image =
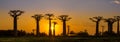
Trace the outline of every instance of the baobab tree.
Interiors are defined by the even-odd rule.
[[[95,17],[89,18],[91,20],[96,23],[96,31],[95,35],[98,36],[99,34],[99,23],[102,19],[104,17],[100,16]]]
[[[102,34],[103,36],[104,31],[104,27],[106,26],[101,26],[102,28],[102,32],[101,30]]]
[[[57,23],[58,22],[53,22],[54,26],[53,27],[53,36],[55,36],[55,27]]]
[[[120,31],[119,30],[119,26],[120,16],[114,16],[114,17],[117,21],[117,32],[118,36]]]
[[[15,19],[13,20],[14,22],[14,26],[13,24],[14,30],[14,36],[17,36],[18,32],[17,34],[17,22],[18,16],[19,16],[23,13],[25,13],[23,11],[19,10],[9,10],[11,11],[7,14],[11,14],[9,15],[11,16]]]
[[[66,36],[66,21],[68,21],[72,18],[67,16],[69,15],[61,15],[57,18],[63,22],[63,36]]]
[[[49,36],[52,36],[51,24],[51,20],[53,20],[53,16],[55,15],[51,14],[44,14],[46,15],[48,20],[49,20]]]
[[[43,17],[42,14],[37,14],[33,16],[32,16],[36,21],[36,36],[39,36],[39,32],[40,34],[39,29],[39,22],[42,18]]]
[[[67,28],[68,26],[68,36],[70,33],[70,26],[68,24]]]
[[[108,32],[110,33],[114,32],[112,31],[113,29],[113,23],[116,22],[116,19],[112,18],[107,18],[109,19],[104,19],[106,23],[107,21],[108,25]]]

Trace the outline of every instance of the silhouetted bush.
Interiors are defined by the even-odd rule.
[[[10,37],[14,36],[14,31],[12,30],[0,30],[0,37]],[[21,30],[22,31],[18,31],[18,37],[23,36],[27,35],[26,34],[26,32]]]
[[[73,31],[71,31],[70,34],[75,34],[75,32]]]
[[[104,32],[102,36],[108,37],[109,36],[117,36],[117,34],[113,32],[111,33],[107,31],[105,32]]]
[[[0,35],[1,37],[8,36],[14,36],[14,31],[10,30],[0,30]]]
[[[40,33],[39,35],[42,37],[49,36],[45,33]]]
[[[76,34],[76,36],[85,37],[89,36],[88,32],[80,32]]]

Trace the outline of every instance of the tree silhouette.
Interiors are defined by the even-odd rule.
[[[57,18],[63,22],[63,36],[66,36],[66,21],[68,21],[72,18],[68,17],[68,15],[61,15]]]
[[[49,20],[49,36],[52,36],[51,25],[51,23],[52,17],[55,15],[51,14],[44,14],[46,15],[48,20]]]
[[[113,29],[113,23],[117,21],[113,18],[107,18],[109,19],[104,19],[106,23],[107,21],[108,25],[108,32],[110,33],[114,32],[112,31]]]
[[[103,36],[104,31],[104,27],[106,26],[100,26],[102,27],[102,31],[101,32]]]
[[[70,26],[68,24],[67,28],[68,26],[68,36],[70,33]]]
[[[23,13],[25,13],[23,11],[19,10],[9,10],[11,11],[7,14],[11,14],[9,15],[12,16],[14,19],[14,36],[17,36],[18,32],[17,34],[17,22],[18,16],[19,16]]]
[[[111,32],[111,33],[107,31],[103,32],[102,36],[106,37],[110,37],[115,36],[113,37],[117,36],[115,32]]]
[[[42,18],[43,17],[42,14],[38,14],[40,15],[37,14],[33,16],[32,16],[36,21],[36,36],[39,36],[39,32],[40,34],[39,29],[39,22]]]
[[[98,16],[97,17],[93,17],[89,19],[96,23],[96,31],[95,35],[98,36],[99,34],[99,23],[102,19],[104,17]]]
[[[120,16],[116,16],[114,17],[117,21],[117,32],[118,36],[120,31],[119,30],[119,26]]]
[[[53,22],[54,26],[53,31],[53,36],[55,36],[55,27],[57,23],[58,22]]]

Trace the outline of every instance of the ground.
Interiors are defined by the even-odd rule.
[[[120,37],[1,37],[0,40],[0,42],[120,42]]]

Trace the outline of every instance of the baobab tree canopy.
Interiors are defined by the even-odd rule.
[[[20,16],[23,12],[24,14],[24,11],[18,10],[10,10],[9,14],[13,17]]]
[[[54,15],[52,14],[45,14],[48,20],[50,19],[51,21],[53,19]]]
[[[88,18],[94,22],[96,22],[102,20],[104,18],[102,16],[98,16],[96,17]]]
[[[37,14],[33,16],[32,17],[39,21],[41,18],[42,20],[43,15],[42,17],[42,14]]]
[[[120,16],[114,16],[114,17],[117,21],[120,20]]]
[[[105,22],[109,22],[113,23],[116,22],[116,19],[112,18],[107,18],[109,19],[105,19],[104,18]]]
[[[61,15],[57,18],[63,21],[67,21],[71,19],[72,18],[67,16],[69,15]]]

